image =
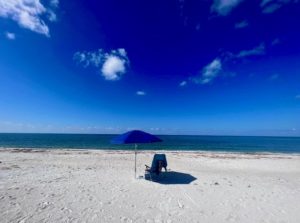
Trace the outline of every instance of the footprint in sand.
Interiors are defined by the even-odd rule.
[[[47,207],[51,205],[51,203],[47,201],[46,202],[40,203],[39,204],[39,209],[42,210],[46,209]]]
[[[224,220],[231,222],[239,222],[240,218],[238,216],[231,214]]]
[[[113,201],[109,201],[105,203],[108,205],[112,205],[113,203]]]
[[[184,207],[184,206],[178,199],[177,201],[179,208],[183,209]]]
[[[8,196],[10,200],[16,200],[16,197],[10,195]]]
[[[129,218],[122,216],[124,217],[120,217],[121,222],[125,222],[128,223],[133,222],[133,220]]]
[[[62,211],[67,214],[68,213],[72,213],[72,210],[66,207],[61,208]]]

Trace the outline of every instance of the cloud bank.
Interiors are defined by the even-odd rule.
[[[96,51],[90,51],[76,52],[73,57],[75,61],[76,61],[84,67],[89,67],[89,66],[97,68],[100,72],[104,79],[112,81],[120,79],[124,73],[126,73],[127,69],[129,66],[129,59],[128,59],[126,50],[122,48],[119,49],[115,50],[111,50],[110,52],[106,52],[105,53],[103,49],[99,49]]]

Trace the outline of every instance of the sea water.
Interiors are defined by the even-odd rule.
[[[300,153],[300,137],[275,137],[253,136],[212,136],[178,135],[158,135],[164,142],[147,144],[140,144],[138,148],[144,150],[179,150],[214,151],[243,152],[268,152],[291,153]],[[65,149],[96,149],[100,150],[104,149],[121,150],[127,150],[134,149],[134,145],[114,145],[110,143],[110,140],[117,135],[97,134],[37,134],[5,133],[0,133],[0,147],[5,148],[29,148],[50,149],[54,148]]]

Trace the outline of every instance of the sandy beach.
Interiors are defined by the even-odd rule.
[[[168,160],[168,168],[171,172],[161,176],[162,182],[153,182],[142,179],[134,179],[134,155],[132,151],[61,150],[36,150],[0,149],[0,222],[141,222],[279,222],[300,222],[300,155],[272,154],[243,154],[200,152],[165,152]],[[154,151],[140,151],[138,155],[137,164],[138,176],[144,176],[144,164],[151,164]]]

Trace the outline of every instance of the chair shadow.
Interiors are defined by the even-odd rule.
[[[189,174],[180,172],[171,171],[169,172],[162,172],[161,174],[157,175],[153,174],[152,177],[152,181],[156,183],[168,185],[173,184],[189,184],[195,180],[198,179],[193,176]]]

